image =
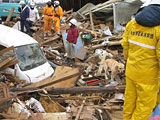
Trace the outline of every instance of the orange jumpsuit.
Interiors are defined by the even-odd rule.
[[[52,21],[51,20],[53,19],[54,15],[54,7],[53,6],[49,7],[47,5],[44,9],[44,30],[43,28],[44,33],[51,33]]]
[[[54,21],[54,28],[56,33],[60,33],[60,20],[62,20],[63,14],[63,10],[59,5],[56,9],[55,7]]]

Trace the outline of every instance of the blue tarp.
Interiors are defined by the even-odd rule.
[[[77,40],[76,49],[75,53],[77,54],[80,47],[83,47],[83,44],[81,39],[80,36],[79,36]],[[67,35],[69,33],[62,33],[62,37],[63,36],[65,51],[67,47],[67,39],[66,41]]]
[[[160,104],[159,104],[152,114],[151,117],[154,117],[156,115],[160,116]]]

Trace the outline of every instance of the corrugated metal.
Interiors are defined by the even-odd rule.
[[[122,23],[126,23],[130,20],[132,15],[137,12],[138,9],[140,8],[141,4],[136,4],[124,2],[119,2],[117,3],[116,3],[113,9],[115,10],[113,10],[114,12],[114,26],[115,28],[118,24]]]

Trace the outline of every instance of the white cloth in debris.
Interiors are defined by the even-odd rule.
[[[40,112],[45,113],[45,111],[43,107],[39,101],[34,98],[29,98],[31,99],[26,101],[26,105],[30,107],[30,108],[35,110],[36,112]]]

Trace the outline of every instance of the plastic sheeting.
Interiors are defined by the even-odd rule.
[[[81,39],[80,36],[79,36],[77,40],[76,46],[75,49],[76,49],[75,54],[77,54],[80,47],[83,47],[83,44]],[[62,33],[63,35],[62,34],[63,37],[65,50],[67,47],[67,42],[66,37],[67,39],[67,33]]]

